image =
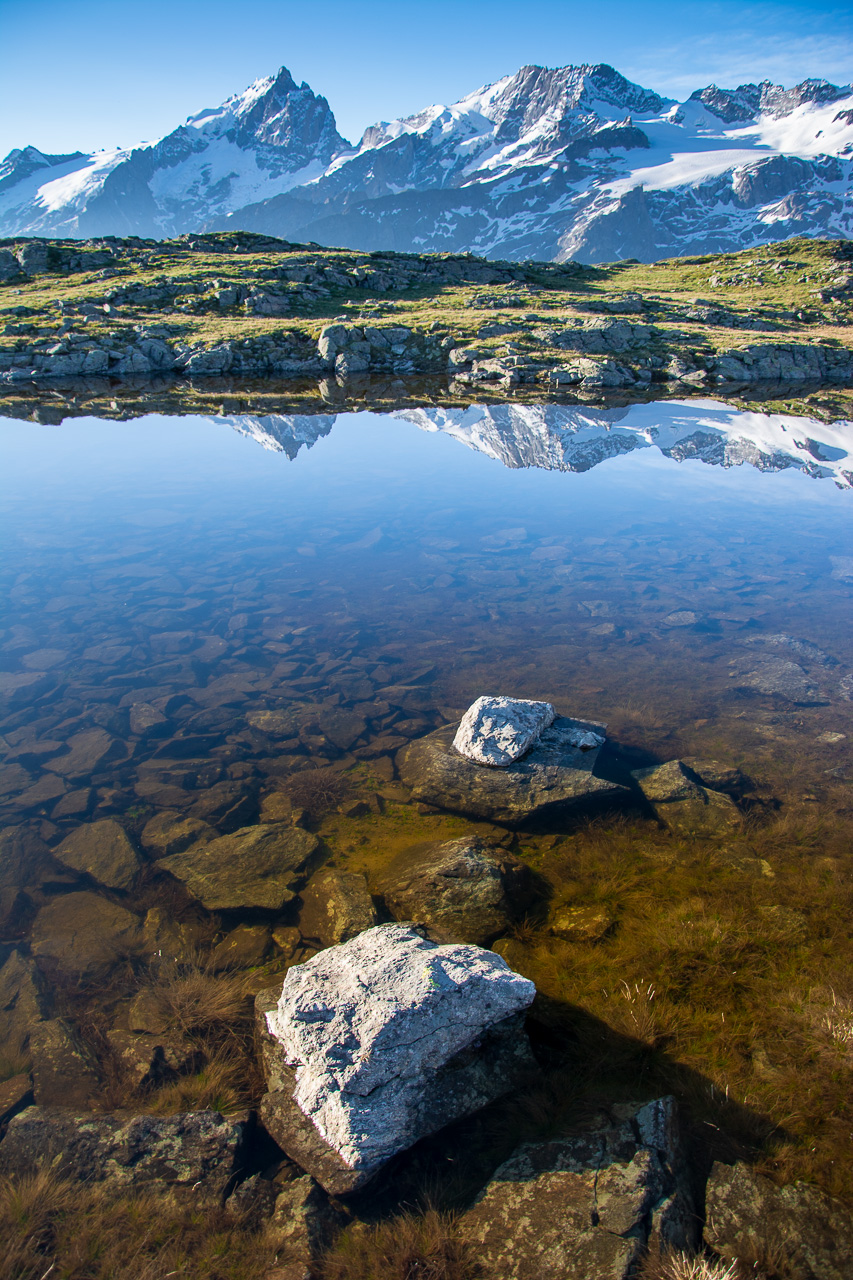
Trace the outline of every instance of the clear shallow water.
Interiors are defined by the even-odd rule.
[[[0,791],[6,823],[32,819],[52,841],[85,816],[124,815],[189,804],[217,781],[246,794],[242,818],[305,763],[362,761],[390,782],[397,748],[450,718],[484,691],[551,699],[565,713],[606,721],[621,748],[661,759],[688,753],[762,758],[770,785],[807,752],[810,781],[844,776],[849,741],[851,644],[851,430],[689,402],[601,412],[548,406],[260,419],[146,418],[125,424],[77,418],[55,428],[5,421],[0,426],[4,467],[2,574],[7,603],[0,642]],[[103,731],[90,767],[63,772],[56,762],[93,727]],[[766,673],[775,660],[795,664],[802,675],[794,698]],[[298,708],[288,731],[251,723],[259,712]],[[143,702],[161,715],[153,731],[132,728],[133,708]]]

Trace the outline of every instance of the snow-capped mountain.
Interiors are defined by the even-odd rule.
[[[273,197],[323,174],[333,158],[352,148],[338,135],[328,101],[315,95],[305,83],[298,87],[284,67],[273,77],[263,78],[214,109],[202,110],[157,143],[133,149],[64,156],[44,155],[32,146],[11,152],[0,165],[0,234],[10,236],[25,233],[48,236],[86,237],[107,234],[164,237],[196,229],[214,217],[229,214],[257,200]]]
[[[853,422],[840,421],[829,424],[803,417],[740,410],[717,400],[639,403],[614,409],[548,404],[472,405],[466,408],[431,407],[397,411],[389,416],[430,433],[440,432],[512,469],[528,468],[583,473],[609,459],[640,449],[655,448],[675,462],[693,460],[726,468],[747,464],[763,471],[799,470],[814,479],[832,479],[840,488],[853,489]],[[229,426],[269,451],[283,453],[291,460],[332,431],[337,415],[309,415],[227,416],[209,421]]]
[[[154,146],[93,156],[47,157],[31,148],[12,153],[0,167],[0,233],[86,235],[110,232],[161,236],[205,227],[255,230],[289,239],[371,250],[470,251],[492,257],[598,261],[729,251],[801,234],[834,237],[853,236],[853,88],[812,79],[788,90],[765,81],[728,90],[709,85],[680,104],[630,82],[608,65],[555,68],[527,67],[448,106],[435,105],[409,118],[374,125],[354,148],[338,136],[328,104],[282,71],[214,110],[201,113]]]

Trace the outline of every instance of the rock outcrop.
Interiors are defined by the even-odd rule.
[[[463,756],[452,746],[457,727],[450,725],[418,739],[398,754],[398,768],[402,781],[412,789],[412,798],[474,818],[512,826],[552,808],[623,798],[629,794],[623,786],[594,776],[593,771],[604,736],[604,726],[558,716],[524,757],[501,768],[484,767]],[[596,737],[600,745],[585,748],[577,744],[588,735]]]
[[[521,1146],[496,1172],[472,1208],[461,1217],[462,1233],[475,1247],[486,1275],[512,1280],[627,1280],[646,1248],[689,1249],[696,1241],[698,1228],[680,1149],[675,1100],[666,1097],[642,1106],[621,1105],[577,1136]]]
[[[320,844],[315,836],[300,828],[281,823],[269,823],[243,828],[212,840],[195,843],[183,851],[161,858],[158,865],[186,884],[190,893],[210,911],[233,909],[259,909],[277,912],[295,896],[298,883],[306,875],[307,865]]]
[[[741,1162],[731,1166],[715,1163],[707,1184],[705,1241],[726,1258],[748,1257],[781,1250],[791,1264],[792,1273],[806,1280],[847,1280],[853,1273],[853,1216],[848,1208],[816,1187],[803,1183],[779,1187]]]
[[[367,1182],[391,1157],[427,1135],[476,1110],[508,1090],[533,1063],[523,1026],[523,1013],[535,996],[533,984],[510,970],[499,956],[472,946],[438,946],[410,927],[382,924],[289,970],[276,1006],[265,1014],[267,1043],[263,1055],[271,1090],[261,1102],[261,1121],[283,1149],[332,1193],[343,1194]]]
[[[30,1045],[35,1101],[40,1106],[74,1107],[85,1108],[90,1105],[99,1088],[100,1079],[93,1056],[81,1041],[72,1025],[64,1019],[50,1019],[36,1024],[30,1031]]]
[[[496,845],[477,837],[465,837],[448,842],[423,842],[402,851],[383,872],[379,884],[389,910],[399,921],[407,920],[429,926],[432,936],[441,940],[486,945],[524,915],[533,897],[533,876],[524,863]]]

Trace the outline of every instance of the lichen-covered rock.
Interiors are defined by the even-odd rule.
[[[502,768],[485,768],[463,756],[453,748],[454,726],[443,727],[410,744],[398,753],[397,764],[401,779],[412,790],[412,798],[471,817],[512,826],[552,809],[627,798],[627,788],[592,775],[601,744],[584,749],[577,742],[587,733],[603,739],[604,726],[558,716],[523,757]]]
[[[37,967],[31,959],[14,949],[0,970],[0,1044],[3,1054],[14,1058],[22,1056],[27,1046],[32,1029],[47,1016],[49,1004],[46,987]]]
[[[303,906],[300,915],[300,929],[302,936],[325,947],[345,942],[377,923],[377,913],[363,873],[343,871],[332,868],[323,868],[312,876],[302,893]]]
[[[90,892],[77,892],[64,895],[49,902],[39,911],[34,923],[31,938],[31,951],[36,957],[55,964],[67,973],[86,979],[93,978],[123,956],[140,953],[143,943],[143,935],[138,917],[120,906]]]
[[[620,1105],[575,1137],[523,1145],[497,1170],[475,1204],[461,1219],[462,1234],[475,1246],[485,1275],[511,1280],[627,1280],[648,1244],[673,1249],[688,1249],[696,1242],[697,1226],[678,1142],[674,1099],[666,1098],[640,1106]]]
[[[741,816],[737,807],[729,796],[701,785],[697,774],[678,759],[660,766],[634,771],[633,776],[657,818],[672,830],[682,835],[712,837],[730,835],[741,827]]]
[[[99,883],[109,888],[126,890],[130,888],[142,864],[122,826],[113,819],[104,819],[91,823],[80,824],[56,849],[55,854],[58,860],[71,869],[88,874]]]
[[[429,925],[443,940],[485,945],[523,916],[533,897],[533,876],[525,864],[498,846],[477,837],[464,837],[450,842],[426,842],[412,846],[394,858],[378,881],[389,910],[398,919]]]
[[[503,767],[520,758],[538,740],[542,730],[553,724],[555,712],[551,703],[498,696],[480,696],[468,709],[462,718],[453,740],[453,748],[464,756],[479,764],[495,767]]]
[[[158,865],[185,883],[192,895],[211,911],[234,909],[260,909],[277,912],[294,897],[299,880],[305,875],[309,861],[319,846],[317,837],[300,828],[281,823],[268,823],[243,828],[213,840],[193,844],[184,851],[161,859]]]
[[[278,1192],[272,1213],[265,1227],[266,1235],[277,1252],[291,1259],[298,1258],[307,1262],[316,1259],[332,1242],[335,1236],[347,1222],[346,1216],[331,1204],[327,1195],[312,1176],[304,1175],[276,1188]]]
[[[726,1258],[752,1257],[756,1248],[781,1249],[790,1260],[792,1272],[806,1280],[848,1280],[853,1273],[853,1215],[845,1205],[813,1186],[801,1183],[779,1187],[741,1162],[731,1166],[714,1163],[707,1185],[705,1241]]]
[[[73,1110],[32,1106],[12,1118],[0,1148],[0,1176],[26,1177],[49,1165],[60,1177],[90,1183],[105,1183],[113,1193],[141,1189],[205,1205],[219,1204],[242,1166],[248,1126],[246,1119],[227,1118],[211,1110],[164,1117],[147,1115],[77,1114]]]
[[[387,1160],[422,1137],[475,1110],[510,1088],[520,1071],[533,1065],[519,1017],[535,997],[534,985],[511,970],[497,954],[471,946],[442,946],[429,941],[413,928],[382,924],[289,970],[276,1008],[265,1015],[269,1032],[280,1047],[283,1061],[272,1060],[272,1072],[284,1087],[265,1096],[261,1109],[262,1120],[281,1147],[329,1190],[340,1194],[366,1182]]]
[[[50,1019],[37,1024],[30,1032],[30,1043],[35,1101],[39,1106],[88,1107],[98,1092],[100,1081],[94,1058],[66,1019]]]

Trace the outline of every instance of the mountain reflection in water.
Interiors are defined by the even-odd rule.
[[[391,413],[147,418],[123,423],[75,417],[59,427],[7,420],[0,425],[6,478],[0,575],[8,605],[0,638],[0,826],[32,816],[64,831],[76,816],[184,808],[203,819],[218,796],[251,822],[264,798],[302,766],[357,763],[390,781],[397,750],[446,723],[484,691],[548,699],[563,713],[609,723],[610,740],[644,760],[681,754],[743,759],[772,782],[810,742],[815,787],[826,788],[829,769],[844,787],[853,733],[853,658],[849,622],[853,553],[850,531],[853,427],[692,401],[637,405],[615,410],[549,405],[415,409]],[[99,747],[89,765],[67,764],[74,743]]]
[[[650,402],[612,409],[554,405],[474,405],[461,409],[425,408],[398,411],[390,417],[409,421],[425,431],[440,431],[511,468],[537,467],[546,470],[584,472],[617,455],[653,447],[677,463],[692,458],[713,466],[730,467],[747,464],[765,472],[795,468],[814,478],[833,478],[841,488],[853,488],[853,423],[844,421],[828,424],[808,418],[739,410],[718,401]],[[292,460],[303,446],[308,448],[332,431],[337,415],[244,415],[219,418],[269,451],[283,452]]]

